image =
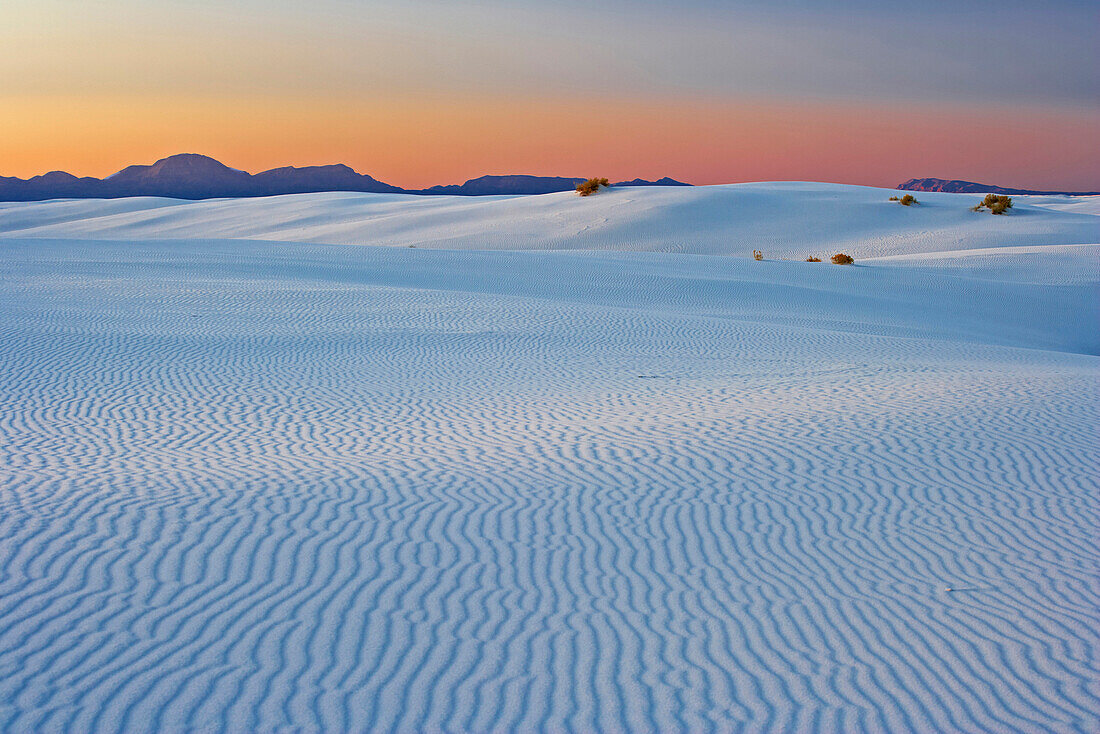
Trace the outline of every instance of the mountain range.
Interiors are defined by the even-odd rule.
[[[59,198],[117,198],[133,196],[154,196],[187,199],[266,196],[282,194],[345,191],[380,193],[439,194],[460,195],[539,194],[571,190],[585,178],[545,177],[521,175],[485,176],[467,181],[460,185],[434,186],[427,189],[411,190],[387,184],[342,164],[317,166],[277,168],[254,174],[231,168],[212,158],[196,154],[179,154],[162,159],[151,165],[133,165],[105,178],[77,177],[60,170],[27,179],[0,176],[0,201],[29,201]],[[668,177],[654,181],[638,179],[614,184],[618,186],[689,186]]]
[[[1100,192],[1094,192],[1045,191],[1009,188],[959,180],[948,180],[936,178],[909,179],[895,187],[900,190],[933,192],[985,194],[989,193],[1011,195],[1095,195]]]
[[[132,165],[106,178],[78,177],[62,171],[55,171],[25,179],[0,176],[0,201],[30,201],[60,198],[118,198],[134,196],[154,196],[185,199],[200,199],[341,191],[357,192],[476,196],[493,195],[534,195],[571,190],[585,178],[520,175],[489,175],[471,179],[462,184],[438,185],[423,189],[406,189],[385,183],[342,164],[277,168],[253,174],[229,167],[210,157],[196,154],[178,154],[159,160],[151,165]],[[1002,187],[966,181],[934,178],[914,178],[897,185],[898,190],[977,194],[991,193],[1013,195],[1094,195],[1100,192],[1043,191]],[[641,179],[618,182],[613,186],[691,186],[666,177],[652,181]]]

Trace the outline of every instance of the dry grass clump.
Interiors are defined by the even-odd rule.
[[[600,188],[609,186],[609,180],[606,178],[591,178],[577,185],[576,190],[580,196],[588,196],[599,191]]]
[[[837,253],[832,256],[831,261],[833,264],[844,265],[849,265],[854,263],[854,258],[844,253]]]
[[[764,259],[764,255],[762,251],[753,249],[753,256],[754,260],[758,261],[762,261]]]
[[[913,204],[919,204],[915,197],[910,194],[906,194],[900,198],[897,196],[893,196],[889,198],[889,201],[899,202],[900,204],[905,206],[909,206]]]
[[[976,206],[972,208],[972,211],[979,211],[985,208],[989,209],[992,214],[999,215],[1004,215],[1013,205],[1012,198],[1006,195],[987,194],[983,201]]]
[[[809,256],[811,257],[806,258],[805,262],[821,262],[821,259],[814,256]]]

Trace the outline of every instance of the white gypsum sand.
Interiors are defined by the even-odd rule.
[[[0,204],[0,731],[812,731],[1095,731],[1100,725],[1100,554],[1097,550],[1100,398],[1100,229],[1096,201],[1020,196],[1008,217],[967,211],[981,197],[919,193],[920,207],[893,205],[886,190],[818,184],[757,184],[687,189],[613,189],[597,195],[477,198],[328,194],[197,202],[151,199]],[[855,267],[777,259],[852,253]]]

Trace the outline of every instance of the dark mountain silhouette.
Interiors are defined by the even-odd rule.
[[[195,154],[181,154],[162,159],[151,165],[132,165],[103,180],[100,187],[111,196],[158,196],[191,199],[222,197],[249,196],[255,195],[256,191],[252,176],[246,172],[230,168],[212,158]]]
[[[1008,195],[1094,195],[1100,192],[1043,191],[1001,187],[959,180],[947,180],[935,178],[923,178],[921,179],[911,179],[897,186],[897,189],[914,191],[981,194],[990,193]]]
[[[58,198],[117,198],[133,196],[154,196],[187,199],[266,196],[283,194],[340,191],[387,193],[476,195],[505,194],[539,194],[572,190],[583,178],[525,176],[483,176],[460,185],[438,186],[420,190],[407,190],[381,182],[368,175],[360,174],[344,164],[300,167],[282,167],[254,174],[231,168],[210,157],[196,154],[179,154],[162,159],[151,165],[132,165],[102,180],[90,177],[79,178],[59,170],[27,179],[0,176],[0,201],[28,201]],[[637,179],[619,184],[625,186],[686,185],[668,178],[653,182]]]
[[[276,168],[253,175],[252,180],[262,195],[270,195],[290,193],[308,193],[326,191],[349,191],[383,193],[402,193],[403,189],[376,180],[369,175],[359,174],[345,164],[334,165]]]
[[[527,175],[488,175],[466,181],[460,185],[435,186],[418,193],[477,196],[482,195],[527,195],[551,193],[574,190],[577,184],[584,182],[586,178],[546,177]],[[653,182],[641,179],[611,184],[616,186],[691,186],[666,177]]]
[[[585,178],[543,177],[528,175],[488,175],[469,180],[460,185],[435,186],[423,190],[423,193],[475,196],[479,195],[530,194],[541,194],[572,190],[579,183],[583,182]]]
[[[54,171],[25,180],[17,178],[0,177],[0,200],[17,201],[36,200],[54,198],[84,198],[97,195],[92,192],[99,183],[99,179],[89,177],[79,178],[63,171]]]
[[[683,183],[668,177],[664,177],[654,181],[650,181],[638,178],[630,181],[615,183],[614,186],[628,187],[649,186],[691,186],[691,184]]]

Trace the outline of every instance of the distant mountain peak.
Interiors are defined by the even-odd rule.
[[[202,154],[192,153],[181,153],[171,155],[156,161],[151,167],[163,167],[190,166],[211,167],[222,169],[237,170],[232,169],[216,159]]]
[[[270,169],[254,175],[259,175],[292,172],[322,171],[333,172],[350,173],[360,175],[352,168],[344,164],[324,164],[322,165],[296,166],[286,166]]]
[[[220,173],[229,172],[248,175],[244,172],[231,168],[211,157],[199,154],[185,153],[168,156],[158,160],[154,163],[149,165],[137,164],[128,166],[103,180],[111,180],[122,175],[130,176],[147,173],[156,176],[174,175],[202,173]]]
[[[1094,195],[1100,192],[1045,191],[1009,188],[960,180],[948,180],[936,178],[913,178],[900,184],[895,188],[903,190],[933,192],[982,194],[989,193],[1007,195]]]
[[[525,195],[554,193],[573,190],[576,185],[585,181],[585,177],[563,177],[541,176],[526,174],[513,174],[509,175],[487,175],[467,180],[464,184],[458,185],[435,186],[424,190],[424,193],[462,195],[470,196],[483,195]],[[613,186],[691,186],[666,177],[654,182],[641,179],[611,184]]]
[[[81,179],[65,171],[50,171],[50,172],[36,176],[31,179],[42,183],[70,183]]]
[[[612,185],[617,186],[630,187],[639,186],[679,186],[684,187],[691,186],[691,184],[678,181],[669,177],[663,177],[654,181],[650,181],[639,178],[629,181],[619,182]]]
[[[354,191],[380,193],[399,193],[404,189],[380,182],[368,175],[360,174],[346,164],[330,164],[326,165],[297,167],[289,166],[272,169],[256,174],[252,177],[260,195],[269,195],[291,193],[307,193],[325,191]]]

